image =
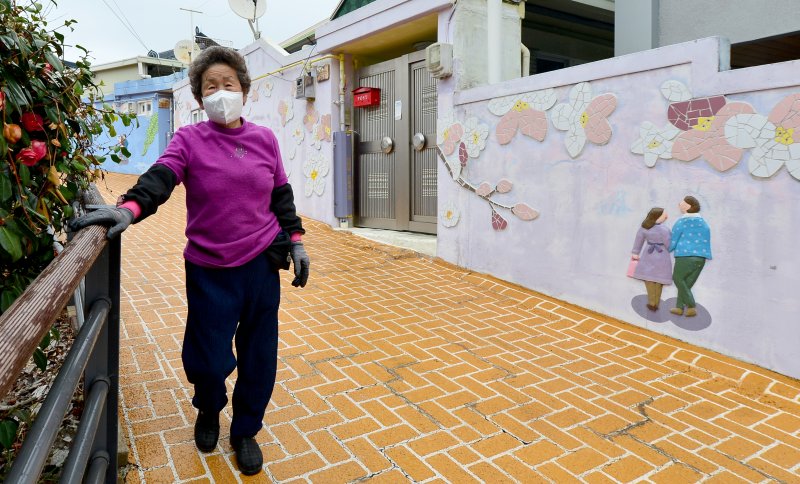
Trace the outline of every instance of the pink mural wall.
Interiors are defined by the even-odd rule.
[[[438,253],[445,261],[499,277],[620,319],[800,378],[800,327],[794,322],[800,314],[800,255],[795,248],[800,220],[800,130],[800,86],[796,78],[800,61],[720,73],[726,58],[726,42],[713,38],[648,51],[461,92],[454,91],[455,79],[440,82],[438,141],[440,149]],[[650,258],[654,252],[673,278],[659,274],[659,298],[639,280],[625,276],[632,256]],[[644,218],[654,206],[665,210],[650,238],[640,234]],[[687,196],[698,203],[699,212],[688,211]]]

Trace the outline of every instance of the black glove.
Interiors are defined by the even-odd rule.
[[[306,285],[309,275],[310,260],[305,250],[302,242],[292,242],[290,250],[290,253],[294,268],[295,277],[292,282],[292,286],[297,287],[303,287]]]
[[[125,208],[103,207],[89,213],[81,217],[74,219],[69,222],[70,230],[77,231],[91,225],[104,225],[110,227],[107,232],[107,239],[113,239],[127,228],[134,221],[134,215],[129,209]]]

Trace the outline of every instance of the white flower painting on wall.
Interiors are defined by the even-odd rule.
[[[328,160],[322,152],[313,151],[303,164],[303,173],[306,178],[305,189],[305,197],[311,197],[313,193],[319,196],[323,194],[325,186],[325,180],[330,168],[330,164]]]

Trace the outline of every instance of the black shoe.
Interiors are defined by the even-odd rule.
[[[236,459],[241,473],[248,476],[257,474],[262,470],[263,458],[261,451],[254,437],[243,437],[235,438],[231,437],[231,444],[236,454]]]
[[[194,433],[195,444],[198,449],[203,452],[210,452],[215,449],[218,441],[220,427],[219,422],[219,413],[208,412],[200,411],[195,422]]]

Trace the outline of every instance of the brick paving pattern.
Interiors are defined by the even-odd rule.
[[[264,473],[249,479],[239,475],[227,437],[230,407],[223,412],[221,439],[217,451],[203,455],[194,448],[192,432],[195,413],[180,358],[185,302],[183,261],[184,193],[181,186],[158,214],[126,232],[123,243],[121,374],[121,416],[131,455],[126,483],[199,482],[526,482],[800,482],[800,382],[657,334],[504,282],[401,249],[373,243],[306,219],[306,245],[313,262],[309,285],[304,289],[291,288],[289,273],[284,275],[278,383],[258,437],[265,459]],[[102,188],[109,202],[134,183],[136,177],[110,174]]]

